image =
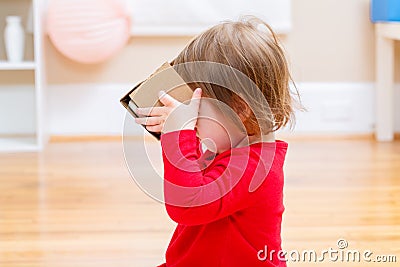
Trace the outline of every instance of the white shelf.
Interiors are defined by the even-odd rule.
[[[0,60],[0,70],[35,70],[36,66],[36,63],[32,61],[28,61],[16,63],[8,62],[9,61]]]
[[[35,137],[1,137],[0,135],[0,152],[24,152],[37,151],[38,149],[37,138]]]
[[[45,99],[44,92],[46,85],[44,54],[44,49],[43,45],[46,37],[44,31],[45,9],[47,0],[8,1],[9,3],[4,6],[1,0],[0,1],[0,8],[5,15],[11,14],[14,15],[24,16],[29,12],[32,20],[32,27],[28,26],[25,32],[30,32],[31,27],[33,31],[33,58],[22,62],[14,63],[8,61],[3,58],[0,62],[0,71],[16,71],[17,75],[13,73],[13,77],[16,77],[16,83],[6,84],[0,88],[0,99],[4,100],[0,108],[0,130],[3,135],[0,134],[0,152],[23,152],[38,151],[42,150],[47,141],[47,137],[43,126],[45,110]],[[25,71],[28,70],[32,71],[34,75],[34,80],[32,84],[33,90],[26,90],[26,84],[18,83],[18,71]],[[24,104],[24,108],[17,109],[18,102]],[[29,110],[29,114],[26,114],[26,110]],[[29,123],[29,125],[22,125],[25,123]],[[5,7],[9,9],[5,11]],[[11,117],[16,119],[9,119]]]

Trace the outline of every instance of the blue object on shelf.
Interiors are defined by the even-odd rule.
[[[371,12],[371,21],[374,22],[382,22],[399,21],[400,23],[400,0],[371,0],[370,10]]]

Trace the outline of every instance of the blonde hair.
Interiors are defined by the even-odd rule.
[[[192,39],[180,53],[170,64],[174,65],[191,62],[203,61],[220,63],[231,67],[241,72],[253,81],[269,105],[269,115],[262,115],[267,122],[263,134],[275,131],[290,123],[292,127],[294,120],[294,111],[293,107],[294,101],[293,94],[299,97],[297,89],[291,77],[283,50],[276,35],[269,25],[260,19],[253,16],[247,16],[238,21],[227,21],[214,26]],[[202,88],[204,96],[214,98],[224,103],[230,107],[242,118],[244,117],[242,113],[249,109],[248,101],[252,101],[251,106],[260,100],[255,97],[242,101],[231,91],[218,85],[199,82],[188,83],[193,90],[198,87]],[[261,133],[259,120],[253,111],[247,114],[242,121],[248,135],[257,135]],[[291,80],[294,85],[295,93],[291,92],[290,87]],[[180,73],[190,80],[187,73]],[[246,88],[241,88],[242,92],[246,95]],[[260,106],[260,110],[266,108]]]

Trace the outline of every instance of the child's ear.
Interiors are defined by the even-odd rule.
[[[251,115],[251,110],[249,106],[244,99],[244,98],[239,95],[234,93],[232,97],[232,103],[233,101],[232,107],[233,109],[242,121],[243,122],[245,122]]]

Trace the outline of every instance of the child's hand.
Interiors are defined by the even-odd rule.
[[[147,116],[148,117],[135,118],[135,122],[146,126],[146,129],[152,132],[160,132],[164,133],[186,129],[194,129],[196,126],[200,103],[201,95],[201,89],[197,88],[194,92],[189,105],[183,104],[163,91],[159,93],[159,100],[165,106],[157,107],[137,108],[136,111],[138,114]]]

